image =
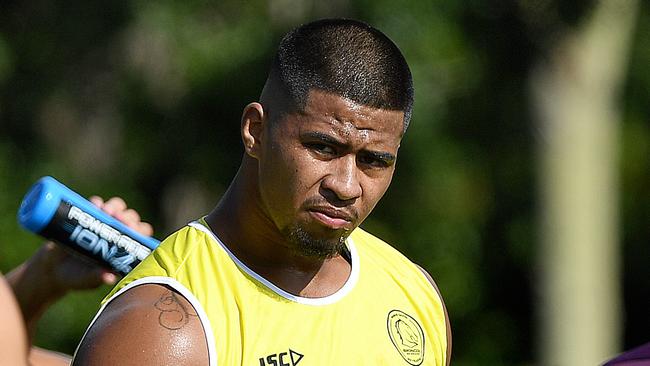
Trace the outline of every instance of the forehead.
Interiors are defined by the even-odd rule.
[[[296,127],[300,129],[305,128],[321,128],[330,129],[343,137],[357,137],[365,139],[379,139],[399,143],[403,135],[403,121],[404,115],[403,111],[386,110],[362,105],[338,95],[318,90],[311,90],[304,108],[299,114],[300,123]]]

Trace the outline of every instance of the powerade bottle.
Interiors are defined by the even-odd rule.
[[[21,204],[18,214],[18,220],[21,225],[28,230],[73,249],[91,258],[119,274],[125,275],[129,272],[156,248],[160,242],[154,238],[140,234],[106,213],[93,204],[53,178],[46,176],[37,181],[26,194]]]

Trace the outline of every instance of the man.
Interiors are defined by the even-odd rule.
[[[301,365],[443,365],[449,362],[451,339],[443,302],[429,275],[385,243],[358,228],[388,188],[392,178],[400,142],[410,120],[413,97],[411,74],[398,48],[380,31],[355,20],[320,20],[295,29],[282,39],[259,101],[244,107],[240,129],[245,151],[241,166],[224,196],[210,214],[175,233],[113,290],[83,339],[75,356],[74,365]]]

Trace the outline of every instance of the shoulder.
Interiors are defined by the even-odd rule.
[[[152,256],[154,258],[165,261],[181,259],[186,257],[198,247],[212,240],[209,234],[199,222],[195,221],[178,230],[163,240],[159,246],[153,251]]]
[[[352,233],[350,237],[357,248],[358,249],[364,252],[368,252],[387,257],[394,260],[410,262],[410,260],[395,248],[380,238],[358,227]]]
[[[185,270],[194,268],[192,260],[200,260],[204,253],[199,251],[210,247],[211,239],[208,234],[194,227],[195,225],[191,224],[178,230],[163,240],[157,248],[147,257],[140,263],[114,287],[104,299],[103,303],[114,296],[118,291],[136,281],[143,278],[158,277],[164,277],[177,278],[179,273]]]
[[[197,220],[178,230],[163,240],[159,246],[141,263],[146,266],[149,261],[165,267],[168,273],[175,271],[180,266],[189,258],[199,256],[211,252],[219,252],[218,247],[218,240],[210,230],[205,225],[202,220]]]
[[[356,228],[350,236],[351,240],[359,256],[366,262],[371,262],[375,269],[391,273],[396,272],[400,273],[399,278],[413,280],[422,284],[427,288],[429,287],[427,281],[424,277],[420,267],[413,262],[397,249],[376,236],[360,228]]]
[[[147,284],[131,288],[107,303],[88,330],[75,355],[73,365],[157,365],[166,364],[185,365],[208,364],[208,351],[205,334],[200,321],[193,307],[183,296],[166,286],[155,284]]]
[[[430,283],[437,293],[442,305],[444,313],[445,318],[446,332],[447,344],[446,361],[446,365],[449,365],[451,360],[452,346],[452,334],[449,316],[444,300],[440,291],[437,285],[432,277],[425,269],[418,265],[416,265],[427,279]]]
[[[431,275],[419,265],[413,262],[392,246],[375,236],[357,227],[351,235],[352,240],[360,254],[367,260],[371,260],[376,264],[375,268],[390,272],[396,274],[395,278],[411,283],[415,280],[423,290],[435,294],[433,298],[439,300],[444,316],[446,329],[447,349],[447,364],[449,364],[451,355],[452,343],[451,327],[448,314],[443,297],[437,285]]]

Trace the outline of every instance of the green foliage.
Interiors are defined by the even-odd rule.
[[[12,56],[9,48],[5,40],[0,35],[0,84],[1,86],[7,77],[11,74],[12,64]]]

